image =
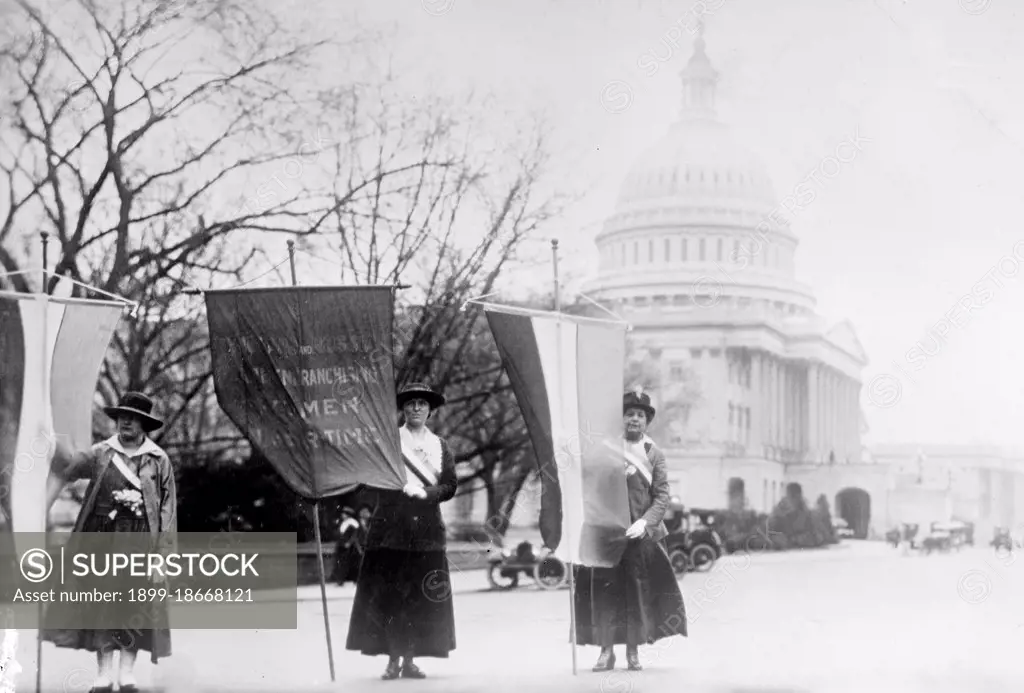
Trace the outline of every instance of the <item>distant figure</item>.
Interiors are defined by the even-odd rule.
[[[339,586],[347,582],[355,582],[358,576],[359,565],[362,558],[363,547],[361,543],[362,526],[355,516],[354,510],[350,507],[344,507],[341,512],[342,517],[339,526],[339,537],[336,544],[334,570],[332,578]]]

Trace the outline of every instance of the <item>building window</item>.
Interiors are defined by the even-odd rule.
[[[652,263],[654,260],[654,242],[652,238],[648,244],[648,255],[647,259],[648,263]]]
[[[721,350],[719,349],[710,349],[709,352],[709,357],[712,358],[719,358],[721,354]]]
[[[638,264],[639,260],[639,242],[634,240],[633,247],[633,264]]]
[[[664,262],[671,262],[671,239],[667,238],[664,241]]]
[[[669,373],[671,381],[676,382],[682,381],[684,377],[684,368],[682,363],[678,362],[672,362],[669,369],[670,373]]]
[[[701,238],[699,242],[699,259],[702,263],[706,260],[706,238]]]
[[[681,259],[684,263],[688,258],[688,239],[682,237],[681,242]]]
[[[702,349],[696,348],[697,349],[690,349],[691,357],[695,359],[700,359],[702,356]]]
[[[723,261],[723,239],[718,237],[717,242],[717,259],[719,262]]]
[[[740,244],[738,240],[734,240],[733,247],[733,252],[731,260],[734,263],[738,264],[740,257]]]

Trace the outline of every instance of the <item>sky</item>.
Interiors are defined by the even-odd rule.
[[[831,321],[851,320],[871,361],[864,371],[864,409],[870,429],[865,442],[984,443],[1024,449],[1024,429],[1017,420],[1024,407],[1024,360],[1017,355],[1024,333],[1024,233],[1020,229],[1019,163],[1024,146],[1024,42],[1018,41],[1024,21],[1008,0],[759,1],[565,0],[422,0],[344,3],[366,25],[384,28],[397,70],[447,89],[473,88],[490,92],[521,113],[544,112],[551,122],[555,170],[568,186],[587,193],[551,231],[562,243],[562,270],[579,279],[596,270],[593,236],[614,208],[619,186],[637,154],[660,138],[679,113],[679,73],[692,53],[694,16],[703,13],[707,53],[719,73],[718,116],[767,166],[780,199],[846,141],[860,141],[858,154],[822,186],[816,199],[792,220],[798,238],[797,277],[814,288],[820,312]],[[308,6],[325,22],[340,21],[344,11],[325,1]],[[956,306],[973,288],[977,297],[970,312]],[[547,281],[548,269],[532,270]]]

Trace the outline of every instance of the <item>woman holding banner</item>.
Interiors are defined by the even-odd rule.
[[[623,415],[624,433],[622,445],[628,502],[632,524],[625,533],[626,547],[619,564],[613,568],[576,567],[575,613],[577,645],[598,645],[602,650],[593,671],[609,671],[615,667],[614,645],[626,645],[627,668],[632,671],[642,670],[637,647],[676,635],[687,636],[686,612],[679,587],[663,544],[667,531],[663,518],[671,497],[664,454],[645,433],[656,412],[649,396],[638,389],[623,395]]]
[[[346,648],[369,656],[388,655],[389,660],[382,678],[389,681],[398,678],[423,679],[426,675],[413,663],[416,657],[446,658],[455,647],[454,615],[446,552],[446,531],[439,505],[455,496],[457,485],[454,458],[446,441],[433,433],[425,426],[430,414],[445,403],[445,398],[421,382],[405,386],[398,394],[397,403],[404,419],[400,432],[401,449],[408,482],[402,491],[380,491],[368,532],[366,549],[358,579]]]
[[[54,499],[64,484],[80,479],[90,479],[69,544],[73,545],[80,533],[110,533],[106,551],[119,551],[114,533],[149,533],[155,541],[172,541],[176,528],[176,497],[174,473],[167,454],[148,437],[164,423],[152,414],[153,401],[143,393],[129,392],[123,396],[117,407],[106,407],[105,413],[117,422],[117,434],[97,444],[89,451],[75,453],[62,441],[57,442],[48,491]],[[150,652],[152,663],[171,654],[166,601],[140,602],[141,610],[132,615],[127,628],[64,628],[59,623],[71,620],[101,622],[118,621],[126,612],[109,603],[56,603],[47,615],[43,639],[65,648],[83,649],[97,653],[98,674],[91,691],[105,693],[112,691],[115,683],[113,665],[115,650],[120,652],[118,690],[127,693],[139,691],[133,669],[139,649]],[[113,586],[142,588],[154,586],[144,578],[123,583],[116,578],[98,579],[82,578],[78,587],[108,590]],[[103,552],[94,537],[87,550]],[[77,619],[67,619],[67,609],[77,612]]]

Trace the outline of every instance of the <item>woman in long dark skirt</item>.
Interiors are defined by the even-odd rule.
[[[439,505],[455,496],[457,484],[453,455],[446,441],[433,434],[425,425],[430,413],[445,403],[444,398],[423,383],[405,386],[398,394],[398,404],[406,421],[399,431],[408,482],[402,491],[380,491],[367,536],[367,545],[359,574],[346,647],[368,656],[388,655],[388,662],[382,679],[404,678],[422,679],[426,675],[413,663],[416,657],[446,658],[455,647],[454,613],[446,553],[446,532]]]
[[[108,533],[107,544],[113,549],[119,532],[148,534],[150,539],[143,543],[158,548],[161,541],[171,540],[176,530],[176,501],[174,475],[167,454],[146,435],[162,426],[162,422],[152,415],[153,402],[142,393],[127,393],[117,407],[107,407],[106,414],[117,421],[118,434],[96,445],[88,452],[75,453],[60,441],[57,445],[49,488],[51,498],[55,498],[65,483],[80,479],[91,479],[69,543],[72,549],[80,545],[81,533]],[[108,602],[56,602],[45,614],[43,639],[65,648],[82,649],[96,653],[98,672],[91,691],[101,693],[112,692],[115,681],[113,667],[114,652],[120,652],[118,690],[124,693],[138,692],[134,666],[139,650],[149,651],[154,664],[171,653],[166,601],[131,603],[132,613],[126,613],[124,600],[120,605]],[[82,578],[66,592],[97,589],[103,591],[137,589],[155,586],[145,578]],[[125,620],[124,627],[69,628],[62,626],[71,612],[75,614],[74,622],[110,623]],[[103,547],[91,542],[81,550],[104,560]]]
[[[624,422],[623,452],[628,502],[632,524],[625,533],[626,548],[618,565],[611,568],[574,567],[575,585],[576,644],[595,645],[602,649],[593,671],[608,671],[615,667],[614,645],[626,645],[627,669],[640,671],[639,646],[653,643],[663,638],[688,635],[686,612],[680,589],[663,544],[667,531],[663,519],[670,497],[664,454],[645,433],[655,414],[649,396],[639,391],[625,394],[623,400]]]

